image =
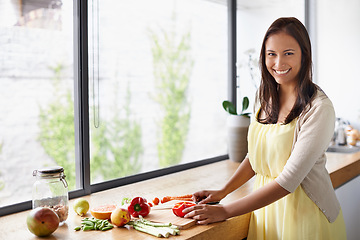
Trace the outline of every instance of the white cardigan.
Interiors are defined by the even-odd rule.
[[[326,161],[326,157],[325,152],[329,144],[334,132],[335,118],[335,112],[331,101],[321,90],[317,90],[316,96],[308,107],[300,114],[297,121],[294,134],[294,139],[290,156],[281,173],[275,180],[280,186],[290,192],[294,192],[299,185],[300,185],[308,196],[319,208],[325,215],[329,222],[334,222],[340,211],[340,204],[335,194],[329,174],[325,167]]]

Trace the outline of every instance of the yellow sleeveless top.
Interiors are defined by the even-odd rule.
[[[302,239],[317,240],[346,239],[346,232],[342,213],[341,211],[335,222],[330,223],[325,216],[317,206],[306,194],[300,186],[293,192],[283,198],[267,206],[252,212],[249,228],[248,240],[275,239],[291,240]],[[260,188],[266,184],[273,181],[282,171],[291,153],[291,149],[293,142],[295,127],[297,119],[288,124],[261,124],[255,118],[250,125],[248,136],[248,144],[249,160],[252,167],[256,174],[254,190]]]

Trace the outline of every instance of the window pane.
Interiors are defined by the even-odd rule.
[[[160,0],[153,1],[143,0],[114,1],[104,0],[92,2],[89,7],[90,55],[90,91],[91,173],[92,183],[126,176],[184,163],[227,154],[225,124],[226,114],[222,107],[222,102],[227,96],[227,6],[213,1],[195,0],[178,1]]]
[[[0,0],[0,79],[1,83],[0,94],[0,165],[0,207],[32,199],[32,184],[35,180],[31,171],[47,166],[59,165],[64,167],[70,189],[74,189],[75,183],[74,132],[73,93],[73,44],[72,1],[52,1],[34,0],[10,1]]]
[[[237,66],[238,88],[237,94],[238,106],[241,106],[241,101],[244,96],[248,96],[250,100],[250,109],[252,110],[255,92],[260,83],[260,72],[258,67],[258,63],[262,42],[265,34],[272,22],[281,17],[296,17],[305,25],[305,0],[277,0],[271,1],[255,0],[251,1],[237,0]]]

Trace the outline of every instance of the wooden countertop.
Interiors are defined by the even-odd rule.
[[[89,201],[91,206],[95,206],[103,204],[117,204],[121,201],[123,197],[129,197],[142,196],[148,199],[170,195],[177,195],[188,194],[203,189],[219,189],[232,175],[239,164],[231,161],[227,160],[172,174],[104,191],[92,194],[84,197]],[[83,232],[85,231],[74,232],[74,227],[80,225],[81,217],[77,216],[72,208],[73,199],[70,203],[69,216],[65,224],[61,226],[50,236],[45,239],[54,239],[79,240],[84,239],[88,240],[97,239],[107,240],[138,239],[158,239],[149,235],[131,229],[121,228],[115,228],[106,232],[96,231]],[[232,218],[225,221],[208,225],[198,225],[182,231],[180,236],[171,236],[170,239],[176,239],[180,240],[185,239],[220,239],[224,240],[229,239],[244,239],[247,235],[250,213],[244,215]],[[360,174],[360,152],[352,154],[327,153],[328,159],[327,168],[329,172],[335,188],[354,178]],[[26,224],[26,218],[29,211],[26,211],[18,213],[0,217],[0,239],[43,239],[45,238],[38,238],[28,231]],[[249,182],[223,199],[221,203],[226,203],[242,197],[252,192],[253,178]]]
[[[360,175],[360,152],[350,154],[332,153],[327,153],[327,161],[326,168],[328,169],[334,188],[338,188],[343,184]]]

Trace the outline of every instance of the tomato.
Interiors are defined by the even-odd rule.
[[[153,205],[158,205],[160,201],[158,197],[155,197],[152,202],[155,204]]]
[[[185,216],[185,213],[182,212],[184,209],[192,206],[196,205],[195,203],[187,202],[178,202],[180,203],[176,203],[172,209],[173,212],[176,216],[183,217]]]

